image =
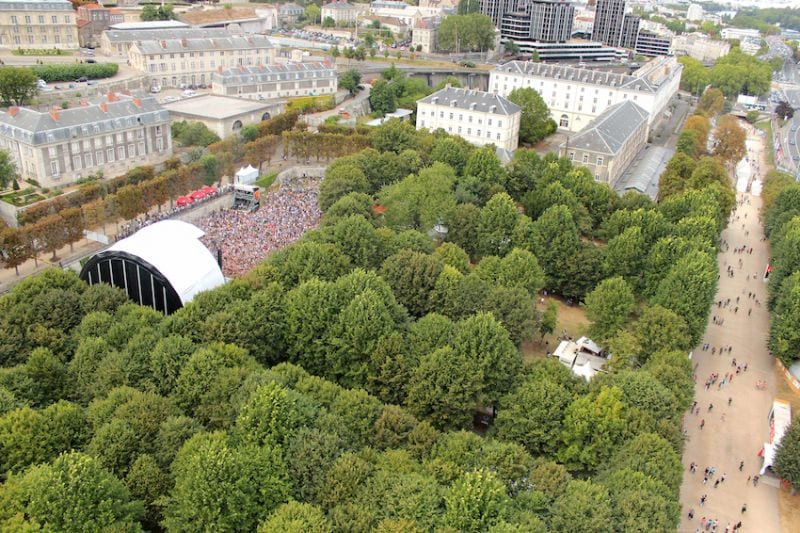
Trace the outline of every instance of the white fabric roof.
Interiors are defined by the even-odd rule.
[[[764,443],[763,450],[763,460],[762,467],[760,471],[759,475],[763,475],[767,470],[767,469],[773,465],[776,453],[776,448],[769,443]]]
[[[213,255],[199,239],[203,236],[204,232],[195,226],[186,222],[175,220],[165,220],[146,226],[131,236],[116,243],[108,249],[112,251],[123,251],[138,257],[154,266],[165,276],[177,293],[184,305],[191,301],[195,295],[203,291],[212,289],[225,283],[224,277]]]

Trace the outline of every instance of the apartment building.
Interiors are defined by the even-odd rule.
[[[448,86],[424,98],[417,101],[417,115],[416,128],[433,131],[440,128],[449,133],[459,135],[469,142],[479,146],[493,144],[497,147],[511,152],[517,148],[521,113],[520,107],[501,96],[487,92]]]
[[[322,5],[321,16],[323,21],[327,18],[333,19],[337,26],[355,26],[357,18],[361,12],[360,8],[351,4],[344,0],[336,0]]]
[[[133,167],[162,162],[172,155],[171,133],[169,113],[153,98],[140,98],[110,93],[97,103],[83,102],[81,106],[63,110],[55,107],[47,113],[13,106],[6,112],[0,112],[0,148],[7,150],[13,159],[23,179],[35,179],[44,187],[67,186],[82,177],[102,171],[105,176],[121,175]]]
[[[592,34],[592,40],[597,41],[610,46],[621,46],[623,31],[623,25],[625,17],[625,0],[597,0],[595,17]]]
[[[219,68],[225,69],[230,67],[268,65],[274,60],[275,49],[265,35],[231,35],[229,32],[227,37],[219,38],[194,38],[151,40],[132,43],[128,56],[131,66],[142,72],[150,75],[153,80],[162,86],[178,87],[182,84],[200,85],[210,83],[212,75]]]
[[[75,13],[71,3],[67,0],[30,0],[26,1],[12,0],[0,0],[0,47],[31,49],[57,48],[62,49],[73,49],[79,47],[78,30]]]
[[[725,41],[710,39],[707,35],[700,33],[689,33],[675,36],[672,40],[672,52],[676,55],[687,55],[706,63],[712,63],[721,57],[727,55],[730,50],[730,43]]]
[[[85,4],[78,7],[77,12],[77,22],[80,46],[85,46],[89,45],[98,46],[100,35],[112,25],[124,22],[124,16],[122,12],[115,8],[108,8],[95,4]]]
[[[293,63],[282,65],[237,66],[223,70],[221,66],[212,76],[212,93],[217,95],[264,99],[271,99],[306,96],[331,95],[336,93],[338,86],[338,75],[333,63]]]
[[[665,56],[670,54],[672,39],[670,36],[657,34],[652,32],[644,31],[640,31],[637,36],[635,48],[636,53],[650,57],[657,56]]]
[[[648,113],[641,107],[629,100],[625,100],[609,107],[576,135],[560,145],[558,155],[588,168],[597,180],[608,184],[612,187],[647,143],[648,133]]]
[[[678,92],[682,67],[673,57],[659,57],[652,60],[631,75],[559,65],[518,61],[511,61],[490,71],[489,90],[495,94],[506,96],[516,88],[525,87],[534,88],[542,96],[559,128],[568,131],[580,131],[612,105],[627,100],[634,102],[648,113],[650,125],[666,109],[669,101]]]
[[[413,50],[419,48],[422,53],[436,53],[437,47],[438,27],[442,19],[430,17],[432,18],[423,18],[417,19],[412,29],[412,40],[411,45]]]

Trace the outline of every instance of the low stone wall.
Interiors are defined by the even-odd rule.
[[[277,175],[275,182],[283,186],[291,184],[292,181],[303,177],[304,173],[306,177],[323,177],[327,166],[323,165],[310,165],[306,166],[296,166],[283,171]]]

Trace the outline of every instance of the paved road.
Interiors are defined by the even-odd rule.
[[[727,229],[721,235],[731,249],[718,255],[718,263],[721,274],[716,300],[731,302],[728,308],[713,306],[705,337],[693,353],[697,376],[695,392],[700,414],[686,414],[685,419],[688,439],[683,459],[685,471],[681,494],[683,513],[680,531],[690,533],[699,528],[702,517],[718,519],[717,531],[722,532],[727,524],[744,523],[741,532],[780,533],[777,482],[765,476],[756,488],[746,480],[759,472],[761,464],[758,454],[769,433],[767,418],[774,394],[776,376],[772,358],[766,348],[769,326],[769,315],[765,305],[756,305],[755,300],[766,302],[767,287],[762,278],[769,252],[766,242],[761,241],[762,233],[758,216],[762,199],[749,193],[737,193],[738,206]],[[720,390],[716,383],[707,390],[704,385],[710,373],[718,373],[720,382],[725,374],[737,370],[731,365],[734,357],[738,364],[746,362],[749,367]],[[763,144],[760,136],[751,134],[749,141],[758,144],[757,160],[763,161]],[[712,465],[716,470],[716,475],[703,485],[704,469]],[[735,254],[733,249],[738,246],[753,247],[753,254]],[[756,380],[767,380],[766,390],[756,390]],[[696,474],[689,473],[689,465],[694,461],[698,466]],[[727,474],[726,480],[714,488],[715,481],[723,474]],[[722,346],[732,346],[732,352],[719,355]],[[735,269],[733,278],[726,274],[729,264]],[[724,320],[722,326],[714,324],[714,315]],[[703,494],[708,496],[704,506],[700,507],[699,500]],[[689,509],[694,509],[694,520],[687,519]],[[710,343],[709,351],[701,350],[704,343]],[[744,461],[743,472],[738,469],[739,461]],[[748,505],[746,513],[741,513],[742,504]],[[699,427],[704,419],[704,428]]]

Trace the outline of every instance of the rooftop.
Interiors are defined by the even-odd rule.
[[[67,0],[27,0],[23,2],[18,0],[0,0],[0,11],[16,11],[21,12],[44,11],[73,11],[73,5]]]
[[[273,48],[269,38],[263,35],[232,35],[228,33],[226,37],[180,38],[172,38],[157,40],[145,40],[133,44],[143,55],[170,53],[177,53],[187,51],[232,50]]]
[[[458,108],[467,110],[472,109],[483,112],[504,115],[512,115],[521,111],[520,107],[501,96],[492,93],[476,90],[457,88],[448,86],[418,101],[418,103],[424,103]]]
[[[177,21],[153,21],[157,24],[171,23],[169,26],[149,26],[144,28],[132,27],[151,23],[123,23],[114,25],[104,33],[112,44],[140,41],[168,39],[215,37],[223,38],[232,35],[228,30],[221,28],[190,28],[187,24]],[[118,28],[127,24],[131,24],[131,27]]]
[[[234,7],[230,9],[223,8],[192,11],[188,11],[178,15],[181,20],[195,26],[227,22],[235,22],[249,20],[256,20],[259,18],[254,8],[246,7]]]
[[[243,99],[208,94],[184,99],[175,102],[163,104],[163,107],[172,113],[195,116],[199,118],[208,118],[222,120],[250,112],[259,111],[267,108],[274,104]]]
[[[628,99],[611,106],[598,116],[575,136],[569,139],[569,147],[603,154],[616,155],[621,149],[627,140],[642,123],[647,123],[649,117],[647,111]]]
[[[114,93],[110,93],[92,103],[84,102],[79,106],[67,109],[55,108],[49,112],[41,112],[26,108],[12,106],[5,112],[0,112],[0,134],[21,139],[34,144],[67,140],[76,137],[80,134],[87,135],[88,131],[81,131],[85,127],[97,125],[100,132],[108,132],[134,126],[132,122],[134,116],[138,124],[147,124],[168,120],[168,115],[153,97],[138,98]]]
[[[298,73],[311,74],[311,77],[329,77],[337,75],[335,67],[331,64],[318,62],[311,62],[307,63],[291,63],[284,65],[271,65],[241,66],[230,68],[223,70],[220,67],[214,76],[222,83],[245,82],[256,81],[257,78],[262,78],[277,75],[277,79],[288,79],[291,74]]]
[[[340,10],[349,9],[357,9],[355,6],[343,0],[337,0],[323,5],[322,7],[328,9],[336,9]]]
[[[605,86],[612,86],[645,92],[656,92],[658,87],[642,77],[604,71],[593,70],[566,65],[549,64],[526,61],[511,61],[496,68],[495,72],[566,80]]]

